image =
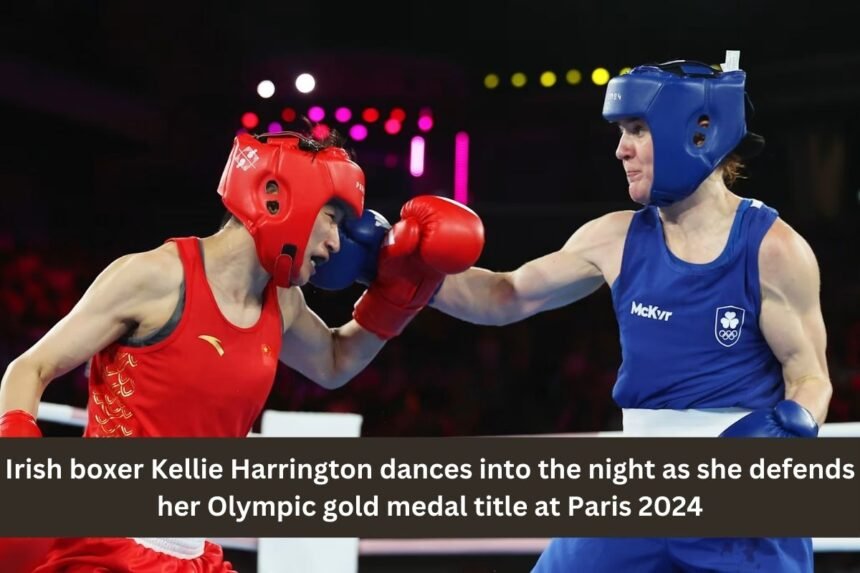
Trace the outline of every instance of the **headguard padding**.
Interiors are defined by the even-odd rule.
[[[325,147],[313,140],[292,132],[256,136],[241,134],[236,137],[218,188],[225,207],[242,222],[253,238],[260,263],[280,288],[296,284],[314,224],[320,209],[328,203],[337,201],[346,209],[348,217],[361,215],[364,201],[365,177],[360,167],[350,160],[348,153],[340,147]]]
[[[608,84],[603,109],[604,118],[611,121],[640,118],[646,121],[651,132],[654,152],[654,177],[650,195],[650,204],[661,206],[669,205],[692,194],[710,174],[747,136],[746,111],[749,102],[744,90],[746,75],[742,70],[720,72],[703,63],[688,61],[674,61],[656,65],[638,66],[627,74],[613,78]],[[749,155],[763,147],[763,139],[750,133],[748,139],[754,139]]]

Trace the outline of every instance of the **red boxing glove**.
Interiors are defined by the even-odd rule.
[[[2,571],[12,573],[29,573],[38,565],[43,562],[45,556],[54,542],[54,538],[2,538],[0,542],[0,562],[3,566]],[[23,410],[11,410],[0,416],[0,438],[31,437],[43,437],[35,419],[30,413]]]
[[[0,416],[0,437],[42,437],[42,434],[37,424],[35,419],[30,413],[23,410],[11,410]]]
[[[353,316],[362,327],[386,340],[400,333],[406,325],[431,299],[447,274],[460,273],[472,266],[480,256],[484,243],[483,224],[477,214],[459,203],[437,196],[419,196],[406,203],[401,210],[401,219],[388,233],[380,250],[376,278],[355,305]]]

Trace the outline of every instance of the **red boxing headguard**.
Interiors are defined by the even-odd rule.
[[[360,167],[350,160],[348,153],[340,147],[324,147],[315,141],[292,131],[255,137],[247,134],[237,135],[218,188],[225,207],[242,222],[254,239],[260,263],[280,287],[288,287],[296,283],[315,221],[320,209],[329,202],[336,201],[346,208],[347,216],[361,216],[364,201],[365,177]]]

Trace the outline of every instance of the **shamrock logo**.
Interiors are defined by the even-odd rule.
[[[737,306],[724,306],[716,309],[714,324],[714,331],[717,341],[722,345],[726,347],[731,347],[740,340],[745,314],[745,310]]]
[[[723,328],[730,329],[735,329],[739,323],[739,319],[737,317],[736,312],[731,311],[727,311],[721,319],[721,323]]]

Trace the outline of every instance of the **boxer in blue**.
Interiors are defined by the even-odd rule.
[[[728,190],[744,160],[756,154],[765,145],[762,138],[747,131],[746,120],[751,106],[745,91],[745,73],[730,64],[720,71],[696,62],[680,61],[638,67],[608,84],[602,115],[621,129],[616,154],[626,172],[630,197],[645,208],[607,214],[580,227],[561,249],[504,274],[476,268],[446,278],[432,306],[474,324],[503,325],[579,300],[606,283],[610,286],[619,327],[623,360],[612,395],[624,411],[624,434],[634,436],[814,437],[826,416],[831,390],[825,357],[826,335],[819,303],[819,275],[815,257],[804,239],[760,201],[742,198]],[[586,538],[553,540],[534,568],[534,572],[711,571],[803,572],[812,571],[811,540],[803,539]],[[372,251],[383,231],[378,220],[370,213],[341,239],[341,252]],[[334,259],[323,270],[334,275],[341,268]]]

